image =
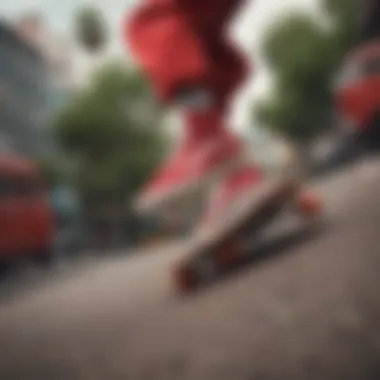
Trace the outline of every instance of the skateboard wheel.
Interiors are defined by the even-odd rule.
[[[174,282],[176,287],[181,293],[185,293],[189,292],[195,288],[197,284],[197,276],[195,271],[188,267],[184,266],[176,269],[175,268],[174,275]]]
[[[305,192],[301,194],[300,194],[297,200],[297,207],[300,214],[304,217],[308,219],[311,219],[320,215],[322,211],[322,204],[321,200],[316,194],[309,192]]]

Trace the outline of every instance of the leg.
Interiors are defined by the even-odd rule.
[[[209,2],[193,0],[151,0],[138,9],[130,21],[126,24],[125,33],[129,46],[138,61],[153,83],[157,95],[164,101],[170,101],[179,92],[189,89],[207,87],[219,101],[234,91],[236,86],[241,82],[245,75],[245,62],[232,44],[227,42],[225,38],[220,33],[226,22],[234,13],[241,0],[220,0],[217,7],[214,0]]]
[[[129,46],[135,57],[152,82],[157,95],[161,100],[170,102],[180,88],[200,85],[204,83],[207,73],[210,69],[210,61],[203,51],[199,40],[195,32],[188,27],[184,15],[174,7],[164,6],[156,9],[148,5],[139,9],[128,23],[125,31]]]
[[[241,152],[240,141],[226,132],[224,118],[233,94],[244,78],[246,73],[245,61],[235,47],[223,35],[223,29],[242,1],[238,0],[203,1],[195,0],[146,0],[126,25],[126,38],[135,57],[152,82],[156,93],[161,100],[170,104],[179,103],[184,107],[186,138],[176,154],[163,165],[138,202],[140,211],[151,209],[168,198],[172,200],[195,185],[200,185],[224,165],[230,167],[231,161]],[[193,102],[195,94],[206,94],[207,102],[199,109],[199,102]],[[185,102],[190,98],[192,102]]]

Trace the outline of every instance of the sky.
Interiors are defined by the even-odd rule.
[[[256,0],[248,2],[236,19],[231,31],[242,48],[251,56],[256,56],[255,65],[252,77],[242,89],[237,97],[236,104],[232,119],[239,129],[248,122],[250,105],[253,99],[259,99],[270,87],[270,77],[267,71],[260,61],[258,51],[263,34],[267,28],[278,18],[283,16],[295,9],[300,9],[314,13],[317,9],[317,0]],[[120,55],[124,54],[121,43],[120,32],[120,25],[122,20],[139,0],[82,0],[0,0],[0,15],[10,19],[30,10],[41,12],[54,30],[70,38],[71,24],[75,10],[82,5],[91,4],[98,6],[104,13],[108,23],[111,27],[111,35],[109,51],[107,51],[107,56]],[[80,67],[83,73],[88,72],[91,67],[91,62],[83,60]]]

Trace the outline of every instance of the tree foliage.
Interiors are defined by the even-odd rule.
[[[340,59],[342,54],[344,54],[354,43],[358,42],[360,36],[359,32],[360,32],[363,15],[361,11],[361,1],[355,0],[321,0],[325,10],[333,22],[334,28],[331,34],[331,38],[338,54],[338,59]]]
[[[106,24],[103,18],[102,14],[98,9],[91,6],[87,6],[82,8],[77,12],[75,20],[75,31],[77,39],[86,50],[92,53],[97,52],[103,48],[107,40],[107,35]]]
[[[354,42],[356,34],[356,22],[352,0],[324,0],[326,9],[334,26],[329,28],[324,26],[311,16],[301,13],[292,14],[284,19],[269,30],[263,44],[263,56],[269,69],[274,76],[274,92],[270,98],[262,100],[254,106],[254,117],[262,124],[278,130],[292,138],[299,141],[309,140],[316,135],[327,122],[330,113],[332,98],[330,84],[332,75],[336,70],[343,55],[349,46]]]
[[[76,160],[76,184],[86,198],[102,196],[122,197],[129,196],[140,186],[160,158],[165,142],[160,126],[162,111],[155,101],[143,76],[134,70],[117,63],[108,65],[99,72],[95,74],[90,86],[84,90],[72,96],[72,100],[59,116],[56,125],[56,134],[63,147]]]

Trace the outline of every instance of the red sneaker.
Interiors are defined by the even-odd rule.
[[[283,151],[282,161],[278,168],[279,172],[267,172],[258,165],[250,161],[246,161],[224,178],[216,186],[210,197],[209,205],[200,220],[200,235],[217,235],[219,231],[226,231],[236,223],[240,220],[244,220],[246,216],[252,212],[252,207],[269,201],[278,190],[282,188],[282,184],[295,181],[300,175],[293,150],[287,145],[280,145]],[[314,211],[314,205],[313,200],[305,199],[300,206],[305,213]]]
[[[236,213],[246,205],[252,197],[253,192],[265,182],[264,173],[256,166],[252,164],[248,164],[236,170],[225,178],[220,184],[218,184],[211,196],[210,203],[204,215],[201,219],[201,230],[210,228],[212,228],[216,221],[223,224],[227,222],[229,218],[235,218]]]
[[[241,160],[243,150],[240,141],[226,132],[217,124],[213,125],[218,118],[216,114],[206,111],[205,113],[193,114],[188,118],[187,135],[177,151],[169,157],[143,191],[136,203],[136,210],[141,213],[154,213],[163,211],[172,205],[202,190],[220,175],[226,175],[230,170],[234,170]]]

